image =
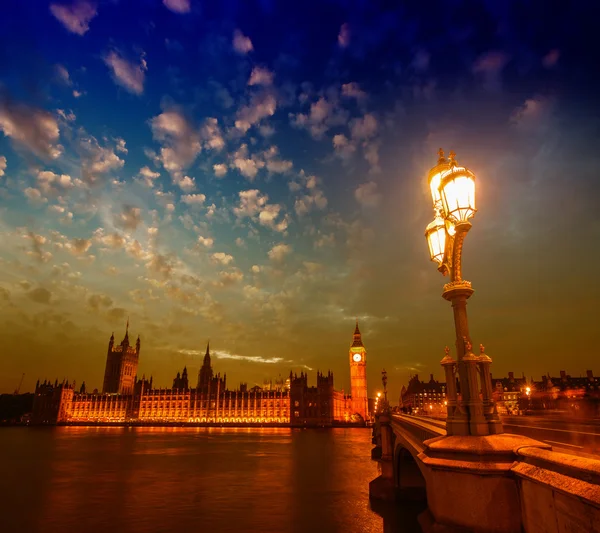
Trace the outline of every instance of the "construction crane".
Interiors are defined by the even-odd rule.
[[[15,389],[14,394],[14,395],[18,395],[24,379],[25,373],[23,373],[20,381],[18,387]]]

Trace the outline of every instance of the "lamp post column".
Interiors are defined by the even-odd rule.
[[[445,349],[445,356],[441,362],[445,372],[446,384],[446,394],[447,418],[446,423],[447,435],[453,435],[453,424],[455,413],[457,406],[457,401],[456,378],[455,374],[456,370],[456,362],[450,355],[450,350],[447,346]]]

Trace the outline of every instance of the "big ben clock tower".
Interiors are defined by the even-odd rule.
[[[366,350],[362,341],[357,319],[353,338],[353,342],[350,348],[349,353],[351,384],[351,403],[353,414],[359,414],[366,422],[368,415],[367,383],[366,372]]]

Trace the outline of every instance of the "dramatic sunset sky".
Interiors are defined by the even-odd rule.
[[[139,374],[154,375],[154,384],[169,387],[176,372],[187,365],[193,384],[209,337],[216,371],[226,372],[230,387],[305,369],[314,384],[316,370],[334,370],[336,388],[349,390],[348,350],[357,316],[367,350],[370,393],[381,387],[380,371],[386,368],[393,402],[411,373],[442,378],[440,363],[445,345],[454,346],[453,310],[440,296],[444,279],[429,260],[423,229],[433,216],[425,179],[440,146],[477,174],[478,210],[465,246],[464,274],[477,291],[468,304],[473,344],[484,343],[496,376],[512,371],[538,379],[544,373],[599,371],[600,131],[597,54],[585,41],[597,32],[593,2],[572,2],[558,13],[547,12],[543,3],[486,1],[405,2],[405,7],[382,11],[371,1],[133,0],[78,1],[4,0],[0,5],[0,392],[12,392],[25,372],[24,390],[32,390],[37,378],[85,380],[89,388],[101,387],[107,346],[112,330],[120,343],[130,316],[130,335],[142,336]]]

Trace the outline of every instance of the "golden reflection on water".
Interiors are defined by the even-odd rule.
[[[98,532],[135,533],[182,531],[215,532],[326,532],[363,533],[384,531],[383,518],[370,509],[367,483],[377,475],[377,463],[370,461],[370,431],[363,429],[294,430],[283,428],[162,428],[59,427],[55,428],[8,428],[1,432],[0,451],[9,469],[0,482],[1,494],[8,495],[0,501],[2,532],[61,532],[80,529],[90,533]],[[415,531],[407,522],[402,531]]]

